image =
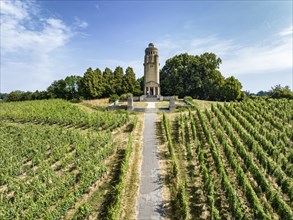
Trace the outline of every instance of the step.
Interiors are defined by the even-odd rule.
[[[144,101],[147,102],[156,102],[160,100],[157,98],[144,98]]]

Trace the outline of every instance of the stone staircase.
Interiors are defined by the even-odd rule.
[[[152,113],[161,112],[169,112],[169,108],[134,108],[133,111],[136,112]]]
[[[157,96],[148,96],[146,97],[145,97],[143,101],[148,102],[156,102],[160,100]]]

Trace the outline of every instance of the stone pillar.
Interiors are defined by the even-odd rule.
[[[132,111],[133,109],[133,97],[132,96],[128,98],[128,102],[127,109],[128,111]]]
[[[175,99],[174,97],[171,97],[169,103],[169,111],[172,111],[176,108]]]

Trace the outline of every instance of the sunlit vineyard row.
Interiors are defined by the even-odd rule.
[[[110,156],[122,146],[113,139],[112,130],[127,124],[134,125],[127,112],[85,111],[80,106],[61,100],[44,100],[42,101],[35,101],[8,103],[1,103],[0,118],[0,219],[53,219],[81,217],[91,212],[87,203],[81,203],[91,191],[103,179],[112,168],[108,165]],[[111,210],[112,213],[119,211],[119,200]],[[131,145],[131,141],[127,148],[129,153]],[[80,128],[94,128],[92,129],[78,129]],[[127,160],[123,164],[127,165]],[[126,173],[127,166],[124,170]]]
[[[102,160],[110,154],[114,147],[112,142],[110,133],[99,133],[99,135],[94,135],[90,134],[84,135],[74,130],[65,130],[57,126],[37,125],[18,125],[1,122],[0,127],[0,148],[1,152],[0,161],[0,190],[1,194],[0,207],[0,219],[14,219],[18,218],[29,219],[36,219],[40,218],[55,219],[60,218],[79,198],[94,182],[100,178],[107,168],[103,165]]]
[[[16,122],[31,122],[43,124],[56,124],[65,126],[69,125],[77,127],[84,127],[88,128],[91,127],[97,130],[100,129],[114,129],[126,123],[128,119],[128,113],[124,112],[96,111],[91,113],[87,112],[75,105],[69,102],[59,99],[53,99],[51,100],[25,101],[26,102],[0,103],[0,120],[4,119]]]
[[[174,178],[173,185],[176,190],[172,190],[176,213],[176,217],[184,216],[184,218],[199,219],[293,219],[292,207],[293,193],[293,134],[292,130],[293,120],[293,102],[288,100],[250,100],[243,102],[212,105],[210,110],[201,111],[195,105],[195,110],[188,113],[182,113],[171,122],[165,114],[163,122],[166,133],[171,163],[170,168],[171,178]],[[181,184],[185,184],[185,192],[181,193],[180,188]],[[171,141],[167,136],[171,133]]]

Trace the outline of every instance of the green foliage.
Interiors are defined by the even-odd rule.
[[[73,99],[78,100],[82,99],[81,95],[81,85],[82,77],[78,76],[70,75],[72,76],[67,76],[64,81],[63,79],[54,81],[47,89],[48,95],[51,98],[60,98],[64,99],[71,100]],[[26,99],[29,100],[40,99],[42,98],[35,97],[37,98]]]
[[[249,122],[238,113],[239,109],[235,111],[232,106],[225,105],[225,107],[219,105],[217,106],[222,113],[222,114],[213,106],[212,109],[227,133],[230,137],[233,143],[235,148],[254,177],[272,205],[272,206],[282,219],[289,219],[293,217],[293,215],[288,204],[281,199],[279,191],[278,191],[271,185],[261,169],[254,161],[252,154],[249,154],[246,147],[239,141],[239,137],[241,138],[244,143],[253,154],[260,164],[264,169],[266,173],[276,178],[276,181],[285,193],[289,196],[290,200],[292,199],[292,182],[289,184],[288,178],[284,172],[289,171],[285,168],[290,164],[284,156],[279,151],[275,152],[274,147],[269,141],[259,133],[265,124],[257,126],[256,121],[251,117]],[[247,195],[248,199],[255,207],[255,217],[260,218],[264,218],[261,205],[252,187],[244,172],[233,158],[233,154],[227,143],[224,142],[225,151],[230,152],[228,158],[233,165],[233,169],[235,169],[238,175],[239,180],[243,186]],[[265,105],[271,104],[275,105],[279,108],[281,104],[283,107],[292,105],[293,104],[288,102],[284,105],[284,101],[277,101],[269,100],[267,104],[261,103],[256,109],[264,108]],[[227,119],[233,127],[234,131],[227,125]],[[284,168],[282,170],[276,162],[283,164]],[[252,115],[252,109],[246,108]],[[235,131],[239,134],[240,137],[235,136]],[[252,104],[250,101],[242,105]],[[254,122],[254,126],[249,124]],[[255,104],[260,101],[254,101]],[[222,117],[223,113],[226,118]],[[271,123],[277,119],[273,119]],[[221,138],[222,142],[225,139]]]
[[[88,215],[89,217],[91,207],[86,203],[82,204],[78,209],[77,212],[73,218],[75,220],[82,220],[87,219]]]
[[[165,65],[160,73],[161,91],[163,95],[177,95],[180,97],[189,96],[196,98],[210,100],[234,100],[240,98],[241,85],[238,80],[229,78],[225,80],[220,71],[218,70],[222,60],[212,53],[205,53],[199,56],[195,56],[185,53],[173,57],[167,60]]]
[[[126,177],[129,165],[129,160],[132,149],[132,145],[133,139],[131,135],[130,135],[127,146],[125,152],[124,157],[121,163],[122,164],[120,169],[119,176],[118,184],[114,187],[114,191],[112,195],[111,203],[108,207],[106,217],[107,215],[107,219],[114,220],[118,219],[119,211],[120,213],[121,202],[123,191],[124,190]]]
[[[170,186],[171,198],[175,199],[173,204],[174,218],[179,219],[185,218],[183,193],[188,200],[186,204],[190,209],[190,219],[197,219],[201,218],[202,209],[197,206],[199,200],[203,201],[209,212],[205,219],[221,219],[225,218],[244,219],[293,219],[293,214],[291,204],[293,198],[292,165],[293,161],[292,140],[292,113],[293,101],[286,99],[274,99],[268,98],[246,99],[242,102],[233,102],[215,105],[211,105],[211,111],[207,109],[203,111],[195,106],[196,113],[190,109],[189,114],[182,113],[174,121],[171,139],[170,142],[166,131],[168,148],[172,147],[174,156],[170,158],[169,166],[170,178]],[[185,181],[188,188],[185,191],[181,188],[176,188],[176,183]],[[167,131],[170,127],[167,118],[163,116],[163,122]],[[180,169],[174,169],[174,164],[180,165]],[[203,191],[204,198],[196,192]],[[224,204],[228,205],[229,209],[223,208]],[[189,96],[184,100],[192,100]],[[197,190],[193,191],[195,185]]]
[[[163,117],[163,125],[165,132],[167,140],[168,148],[169,152],[172,162],[172,172],[173,186],[172,184],[173,190],[171,190],[176,198],[174,202],[175,208],[175,214],[178,219],[188,219],[189,211],[188,199],[186,195],[185,184],[180,180],[180,176],[178,164],[176,155],[174,151],[174,148],[172,138],[170,131],[170,127],[169,120],[166,114],[164,112]]]
[[[136,95],[140,95],[140,86],[137,80],[136,79],[135,74],[132,68],[130,67],[129,66],[126,70],[125,75],[123,77],[124,93],[130,93]]]
[[[102,129],[113,129],[120,126],[125,123],[128,119],[128,113],[122,112],[113,112],[109,111],[103,112],[98,112],[88,113],[79,108],[78,106],[74,105],[67,101],[59,99],[52,99],[50,100],[26,101],[27,102],[0,103],[0,119],[4,119],[9,120],[16,122],[30,122],[48,124],[71,125],[71,126],[92,128],[97,130]]]
[[[193,100],[191,96],[185,96],[184,99],[186,102],[192,102]]]
[[[111,137],[111,130],[127,123],[128,117],[128,112],[100,112],[88,113],[77,106],[67,101],[59,99],[44,100],[7,103],[0,103],[0,165],[1,169],[0,176],[1,195],[0,204],[0,219],[62,219],[70,209],[76,207],[83,195],[87,194],[89,191],[104,174],[106,170],[104,163],[116,147]],[[132,141],[130,136],[121,167],[122,175],[119,179],[119,184],[113,191],[117,197],[113,206],[113,210],[119,210],[120,202],[129,160]],[[81,204],[72,219],[87,219],[93,208],[86,202]],[[136,127],[138,117],[134,117],[130,127],[131,131]],[[87,129],[83,128],[92,128],[98,130]]]
[[[189,208],[188,205],[188,199],[185,192],[186,192],[185,185],[184,183],[179,183],[178,186],[178,191],[176,201],[176,207],[178,207],[178,209],[176,211],[176,216],[180,217],[180,219],[188,219]]]
[[[106,67],[103,73],[104,89],[103,97],[110,97],[110,96],[115,94],[114,76],[114,75],[111,69],[110,69]]]
[[[110,95],[109,103],[110,102],[111,103],[116,101],[119,100],[119,96],[116,94],[112,94],[114,95]]]
[[[104,91],[103,76],[101,71],[97,68],[97,69],[93,71],[92,68],[88,68],[86,72],[83,77],[81,85],[84,96],[87,99],[91,99],[98,98],[102,97]]]
[[[135,80],[135,74],[132,68],[130,67],[127,68],[125,74],[122,67],[118,66],[113,73],[109,68],[105,68],[103,73],[97,68],[94,72],[90,67],[84,75],[83,79],[81,84],[80,95],[83,95],[86,99],[90,99],[104,97],[109,97],[116,94],[119,96],[126,93],[131,93],[135,95],[140,95],[143,93],[140,89],[139,81]]]
[[[127,100],[128,98],[133,96],[132,93],[128,93],[120,95],[120,100]]]
[[[232,76],[225,79],[224,84],[222,88],[222,96],[223,100],[227,101],[231,101],[236,100],[241,98],[241,91],[242,87],[241,83],[234,77]]]
[[[113,82],[114,82],[113,84],[115,85],[114,88],[111,88],[116,91],[112,91],[120,96],[121,94],[125,93],[124,86],[123,77],[124,79],[123,74],[124,76],[123,68],[119,66],[114,70],[114,77]]]
[[[8,97],[8,94],[6,93],[0,93],[0,100],[3,101],[7,101]]]
[[[70,75],[72,76],[68,76],[65,78],[66,88],[66,98],[67,100],[71,100],[73,99],[77,100],[81,99],[81,88],[80,90],[82,78],[81,76]],[[62,97],[57,97],[60,98]]]
[[[255,95],[258,96],[268,96],[269,94],[270,93],[262,90],[260,91]]]
[[[66,84],[65,80],[61,79],[62,80],[57,80],[52,83],[47,89],[47,90],[49,94],[52,98],[59,98],[66,99]]]
[[[30,92],[25,92],[17,90],[15,91],[13,91],[6,95],[6,97],[4,97],[4,101],[14,102],[15,101],[21,101],[30,100],[34,99],[34,93]],[[46,93],[45,98],[48,98],[48,96]]]
[[[290,89],[289,86],[282,87],[281,85],[277,85],[273,87],[272,87],[271,91],[269,93],[272,98],[278,98],[278,99],[282,98],[293,99],[293,93]]]
[[[60,98],[70,100],[75,100],[77,101],[85,99],[92,99],[104,97],[109,97],[114,94],[121,95],[126,93],[130,93],[136,95],[141,95],[140,82],[136,79],[135,74],[132,68],[130,67],[127,68],[124,75],[123,68],[118,66],[113,73],[110,68],[105,68],[103,74],[99,69],[93,70],[92,68],[88,68],[83,77],[79,76],[67,76],[64,81],[63,79],[53,82],[47,89],[50,98]],[[23,98],[23,94],[19,94],[11,93],[11,101],[31,100],[33,98]]]
[[[8,96],[7,100],[10,101],[20,101],[22,100],[22,96],[23,92],[18,90],[14,91],[12,91],[12,92],[8,94]]]
[[[0,123],[0,148],[1,152],[0,157],[0,165],[1,169],[0,184],[9,186],[1,192],[0,209],[0,219],[61,219],[69,209],[73,207],[94,183],[99,180],[106,170],[102,161],[113,152],[114,146],[112,141],[110,132],[101,132],[97,135],[87,132],[82,133],[76,129],[65,129],[55,125],[42,125],[9,123],[2,121]],[[81,206],[78,212],[78,219],[82,219],[89,214],[89,206],[85,204]],[[13,196],[9,197],[11,192],[13,192]],[[23,174],[23,178],[19,177]]]
[[[143,76],[139,78],[138,77],[137,81],[140,87],[140,93],[137,95],[142,95],[143,94],[144,86],[144,76]]]

